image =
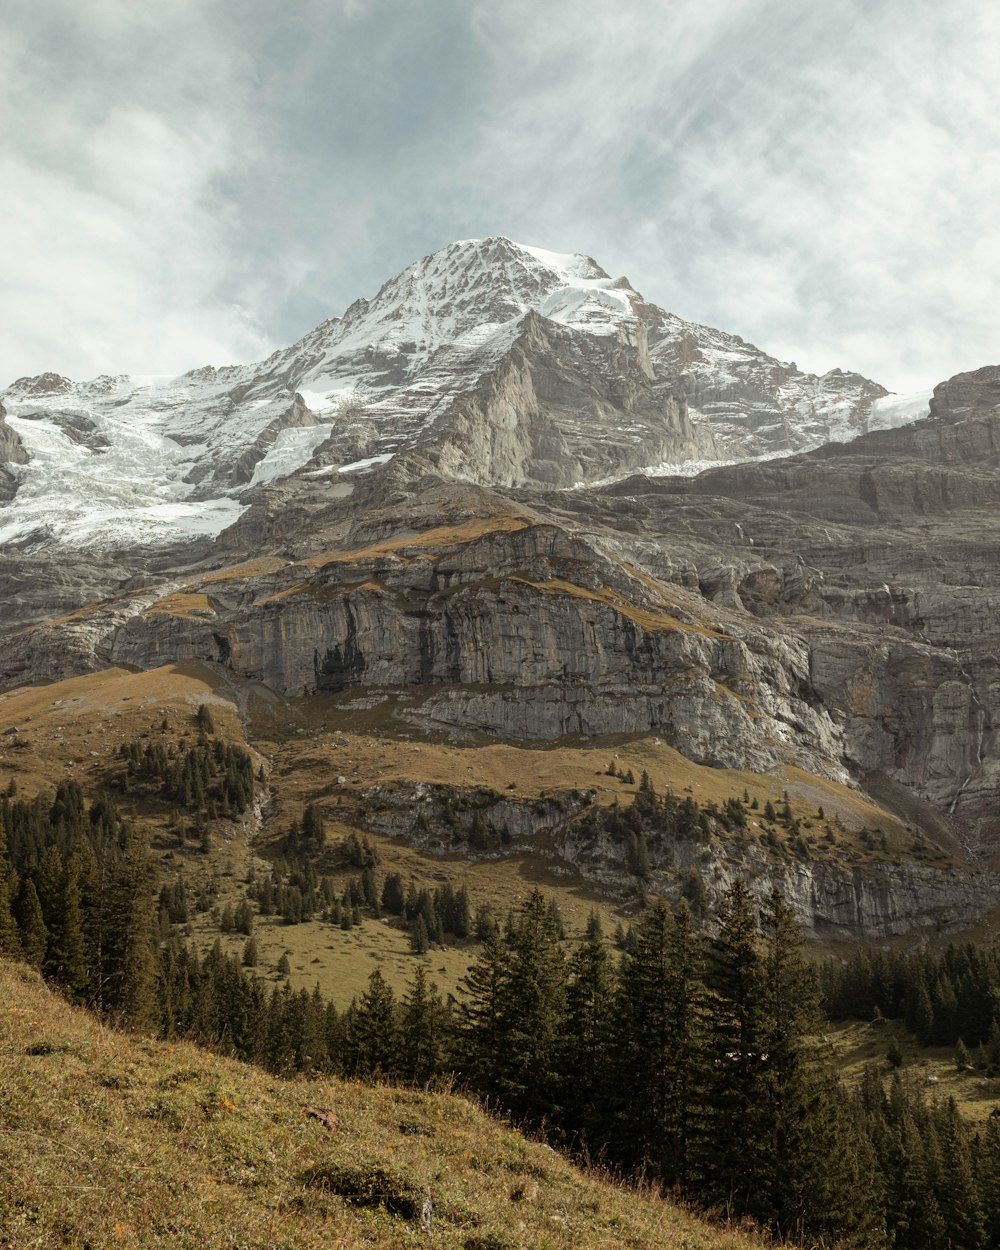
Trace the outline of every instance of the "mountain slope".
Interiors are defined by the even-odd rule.
[[[749,1250],[764,1243],[744,1233],[712,1228],[665,1200],[623,1189],[580,1172],[550,1149],[527,1141],[458,1097],[336,1081],[284,1081],[186,1045],[117,1034],[66,1004],[25,968],[0,961],[0,1169],[0,1235],[10,1247],[162,1248],[239,1246],[246,1250],[384,1247],[418,1244],[443,1250],[508,1250],[543,1245],[555,1250],[617,1250],[622,1244],[695,1250]],[[384,1195],[383,1204],[364,1205],[361,1190],[376,1183]],[[423,1230],[421,1208],[428,1193],[433,1207],[430,1232]]]

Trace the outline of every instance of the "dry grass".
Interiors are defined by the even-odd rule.
[[[0,778],[15,777],[22,798],[52,787],[66,774],[81,782],[85,790],[104,780],[109,760],[116,754],[121,743],[158,728],[165,718],[173,729],[189,727],[199,704],[209,704],[220,732],[229,740],[243,745],[243,727],[235,705],[219,693],[225,683],[216,671],[197,662],[181,662],[142,672],[115,668],[42,686],[22,687],[0,695],[0,731],[15,726],[19,735],[0,735]]]
[[[183,619],[196,615],[212,614],[212,609],[207,594],[187,591],[172,594],[156,602],[146,609],[144,616],[167,615]]]
[[[493,532],[514,532],[528,527],[531,523],[526,517],[508,514],[474,518],[457,525],[438,526],[424,531],[410,534],[396,534],[392,538],[363,548],[344,551],[328,551],[306,558],[302,563],[319,568],[335,562],[351,562],[384,555],[403,553],[408,550],[432,547],[449,547],[469,542]]]
[[[648,631],[682,631],[720,639],[727,638],[726,634],[706,626],[685,622],[656,606],[646,607],[638,605],[611,591],[585,588],[561,579],[552,579],[545,582],[533,582],[515,577],[510,580],[519,581],[545,593],[555,595],[565,595],[585,599],[609,608],[636,623]]]
[[[260,725],[253,739],[272,760],[278,814],[298,815],[298,808],[313,800],[334,804],[341,798],[347,816],[356,794],[374,785],[419,781],[501,791],[513,798],[533,798],[571,790],[594,789],[597,803],[627,802],[636,789],[606,774],[610,762],[637,779],[645,769],[657,791],[692,795],[701,805],[747,794],[761,813],[767,801],[780,805],[787,790],[792,815],[815,826],[806,833],[823,832],[817,809],[822,805],[828,819],[841,821],[836,834],[838,848],[871,855],[855,835],[863,827],[879,829],[887,835],[886,856],[904,853],[912,837],[900,822],[849,787],[785,766],[763,774],[696,764],[656,736],[610,739],[600,745],[530,747],[504,743],[464,746],[391,735],[357,733],[345,728],[355,717],[332,699],[297,705],[303,716],[295,731],[277,738],[274,724]],[[345,778],[345,786],[332,784],[339,774]]]
[[[0,963],[0,1241],[11,1248],[98,1250],[355,1250],[423,1245],[430,1250],[622,1250],[748,1250],[763,1243],[746,1233],[714,1228],[650,1193],[627,1190],[580,1171],[553,1152],[488,1119],[469,1102],[454,1096],[335,1081],[283,1081],[193,1048],[114,1034],[47,991],[33,973]],[[352,1200],[352,1193],[375,1179],[387,1202],[365,1207]],[[433,1207],[432,1227],[425,1231],[411,1210],[429,1194]],[[306,1111],[311,1107],[330,1111],[326,1125]]]
[[[278,557],[259,557],[224,568],[201,578],[199,584],[203,586],[251,577],[270,574],[278,571],[290,562]]]

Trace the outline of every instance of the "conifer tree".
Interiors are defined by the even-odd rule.
[[[14,910],[18,926],[23,957],[30,964],[41,970],[47,948],[48,932],[44,922],[40,901],[34,882],[30,877],[22,880]]]
[[[502,987],[499,1006],[499,1046],[495,1090],[506,1108],[516,1116],[537,1123],[552,1115],[557,1104],[559,1047],[563,1018],[565,991],[565,962],[560,945],[558,922],[540,891],[535,888],[516,915],[506,978]]]
[[[398,1059],[398,1070],[402,1079],[417,1085],[424,1085],[444,1069],[447,1026],[447,1015],[445,1005],[435,984],[429,980],[423,965],[418,965],[402,1002],[400,1024],[400,1045]]]
[[[785,1235],[826,1235],[845,1241],[874,1233],[876,1200],[870,1167],[863,1166],[866,1151],[837,1086],[829,1059],[815,1039],[820,1029],[819,995],[814,972],[805,959],[794,913],[778,890],[774,888],[761,910],[761,1052],[764,1081],[763,1149],[757,1189],[748,1208],[755,1217]]]
[[[351,1075],[386,1078],[393,1073],[397,1051],[396,996],[377,968],[370,975],[366,990],[357,1001],[351,1018],[347,1042]]]
[[[591,914],[584,938],[569,962],[565,1019],[560,1049],[560,1102],[565,1123],[587,1143],[599,1148],[606,1143],[609,1117],[608,1102],[611,1094],[607,1061],[614,994],[614,973],[598,915]]]
[[[615,1054],[613,1069],[619,1094],[615,1142],[617,1152],[630,1166],[653,1173],[670,1185],[684,1181],[688,1168],[688,1150],[699,1053],[696,1019],[698,992],[696,985],[697,954],[688,908],[682,903],[674,920],[662,901],[657,901],[636,931],[634,945],[624,960],[619,986]]]
[[[74,852],[62,868],[58,884],[46,958],[46,973],[60,984],[71,998],[80,1001],[84,996],[89,980],[89,972],[81,880],[85,867],[85,860]]]
[[[749,1210],[760,1181],[766,1139],[764,1073],[761,1050],[763,1029],[760,958],[757,947],[757,921],[748,888],[744,881],[737,878],[722,899],[716,934],[707,945],[704,1020],[706,1053],[703,1068],[702,1114],[693,1146],[693,1160],[700,1197],[711,1206],[739,1215]]]
[[[497,931],[488,934],[479,953],[460,983],[464,998],[459,1009],[458,1045],[454,1062],[475,1090],[488,1096],[496,1094],[500,1081],[501,1051],[504,1025],[503,1012],[510,972],[510,954]]]
[[[156,963],[152,945],[153,917],[153,897],[151,891],[151,868],[148,856],[137,835],[130,833],[127,838],[125,849],[113,866],[108,904],[105,952],[107,990],[106,1001],[128,1028],[139,1029],[147,1028],[155,1016],[155,997]]]
[[[0,956],[21,958],[23,954],[17,925],[12,910],[10,888],[10,869],[0,856]]]

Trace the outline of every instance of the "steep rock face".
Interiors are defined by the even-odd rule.
[[[0,402],[0,503],[12,499],[17,489],[18,479],[8,466],[27,463],[28,457],[18,435],[5,421],[6,411]]]
[[[765,622],[781,620],[807,644],[812,687],[844,734],[845,760],[857,773],[882,772],[942,817],[965,843],[997,844],[998,726],[1000,701],[997,667],[1000,578],[996,559],[997,505],[1000,501],[998,369],[983,369],[953,379],[935,389],[933,416],[904,429],[874,432],[845,445],[831,445],[778,462],[715,468],[694,479],[622,482],[606,492],[614,501],[605,515],[586,500],[574,500],[573,507],[612,526],[612,510],[624,512],[651,542],[636,548],[636,559],[660,576],[689,577],[693,566],[702,593],[716,604],[749,611]],[[657,556],[653,535],[672,538],[672,570]]]
[[[639,324],[638,340],[624,327],[617,336],[583,336],[530,312],[520,324],[518,336],[502,365],[482,378],[472,392],[457,399],[416,442],[416,453],[445,476],[506,487],[532,485],[561,488],[623,474],[650,463],[711,457],[716,449],[709,433],[693,428],[683,402],[657,393],[644,364],[644,331]]]
[[[756,628],[746,617],[708,623],[698,615],[699,600],[646,583],[558,527],[510,521],[470,541],[450,542],[446,531],[389,549],[288,565],[272,573],[185,586],[165,597],[139,591],[87,613],[85,619],[21,633],[2,649],[5,680],[27,680],[62,664],[121,664],[149,667],[179,659],[209,659],[286,693],[413,691],[419,697],[400,706],[400,716],[423,727],[541,739],[570,734],[634,733],[657,729],[695,760],[760,769],[791,760],[818,772],[842,778],[840,733],[810,690],[808,652],[796,636]]]
[[[974,924],[1000,900],[1000,874],[974,869],[958,861],[939,866],[912,861],[875,860],[859,865],[838,854],[799,862],[769,857],[760,845],[708,836],[696,841],[684,838],[649,844],[650,873],[645,883],[646,890],[677,900],[693,872],[700,878],[710,899],[717,902],[738,876],[762,897],[775,885],[783,892],[806,936],[823,941],[852,940],[860,933],[882,940],[923,929],[939,934],[957,932]],[[469,827],[460,832],[436,819],[430,786],[397,784],[369,789],[365,795],[365,825],[374,831],[400,837],[430,853],[461,853],[485,860],[534,853],[550,860],[554,865],[622,898],[634,895],[636,874],[629,870],[623,843],[578,821],[592,801],[593,793],[573,792],[551,799],[516,799],[501,795],[477,795],[475,806],[488,830],[504,830],[502,842],[482,851],[468,845]]]
[[[889,396],[885,388],[855,373],[834,369],[821,377],[801,372],[794,363],[782,363],[736,336],[660,314],[649,315],[655,340],[650,355],[656,374],[670,391],[684,395],[696,423],[708,425],[724,458],[738,459],[785,454],[838,439],[849,439],[867,431],[879,401]],[[922,408],[919,399],[909,408],[885,419],[895,422]]]

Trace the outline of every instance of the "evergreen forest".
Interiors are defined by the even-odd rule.
[[[567,939],[556,905],[536,889],[502,926],[493,916],[472,913],[464,890],[422,890],[379,872],[376,854],[364,838],[349,839],[338,851],[358,874],[340,894],[311,868],[310,854],[325,843],[321,818],[309,807],[285,839],[289,857],[268,880],[253,882],[247,902],[223,917],[223,928],[247,935],[242,957],[194,949],[181,932],[191,902],[181,886],[154,887],[152,860],[142,834],[106,796],[87,801],[79,786],[64,781],[52,796],[0,799],[0,953],[32,963],[70,998],[124,1027],[188,1039],[279,1073],[334,1073],[358,1079],[457,1086],[552,1144],[626,1178],[645,1179],[722,1218],[747,1219],[794,1241],[914,1250],[983,1250],[1000,1245],[1000,1117],[975,1128],[906,1070],[871,1066],[853,1090],[839,1082],[823,1031],[829,1018],[901,1018],[921,1042],[955,1045],[960,1061],[1000,1071],[1000,959],[971,945],[906,956],[864,952],[816,970],[803,950],[793,913],[777,891],[760,900],[737,878],[704,924],[683,899],[675,909],[653,899],[627,934],[608,941],[595,916],[580,940]],[[404,918],[410,930],[415,973],[399,998],[377,970],[346,1011],[287,982],[271,986],[255,974],[253,924],[256,914],[280,914],[288,924],[318,912],[333,923],[355,924],[360,910]],[[253,773],[240,753],[210,740],[205,726],[202,742],[175,759],[128,746],[123,753],[129,784],[153,786],[188,810],[243,810],[252,797]],[[474,960],[457,995],[442,996],[419,956],[446,937],[476,943]]]

